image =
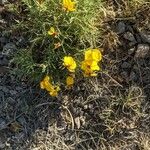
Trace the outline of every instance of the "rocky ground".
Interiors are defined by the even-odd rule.
[[[1,17],[0,52],[0,149],[16,150],[35,149],[33,150],[48,149],[74,149],[81,150],[87,149],[92,150],[96,149],[135,150],[148,150],[150,147],[150,142],[149,138],[150,134],[150,32],[149,28],[139,32],[135,23],[128,20],[116,21],[115,23],[106,25],[112,30],[106,36],[114,38],[110,39],[117,42],[112,46],[107,39],[103,41],[104,50],[103,65],[103,70],[96,79],[94,78],[90,80],[79,81],[71,91],[65,91],[55,99],[50,98],[48,95],[39,89],[38,85],[34,85],[23,79],[17,79],[15,75],[11,72],[13,68],[12,59],[13,61],[13,54],[17,52],[17,50],[27,45],[26,39],[19,35],[11,35],[8,31],[10,28],[10,18],[8,19],[7,11],[1,15]]]

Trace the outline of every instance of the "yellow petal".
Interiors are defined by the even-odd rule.
[[[72,86],[74,83],[74,78],[70,76],[69,75],[66,79],[66,82],[67,86]]]
[[[55,97],[58,95],[58,92],[60,89],[58,85],[57,87],[54,87],[56,88],[52,90],[48,93],[52,96]]]
[[[97,49],[88,49],[90,50],[86,50],[85,53],[85,60],[90,60],[97,61],[97,62],[101,60],[102,59],[102,55],[100,51]]]
[[[56,97],[58,94],[59,93],[55,90],[52,91],[51,90],[49,94],[53,97]]]
[[[92,58],[91,59],[92,55],[92,50],[90,49],[88,50],[86,50],[85,53],[85,60],[91,60]]]
[[[90,67],[91,70],[95,71],[99,71],[100,69],[96,61],[93,61]]]
[[[97,49],[93,49],[92,54],[92,59],[95,61],[101,61],[102,57],[102,56],[101,52]]]
[[[52,35],[55,31],[53,27],[52,26],[48,32],[49,35]]]
[[[98,75],[96,74],[98,73],[91,73],[90,76],[94,76],[93,77]]]
[[[72,57],[70,56],[65,56],[63,61],[65,62],[63,64],[66,68],[67,66],[67,68],[70,72],[74,72],[76,68],[76,63]]]
[[[75,4],[77,4],[73,1],[69,0],[63,0],[63,8],[67,11],[75,11]]]
[[[40,88],[42,89],[46,88],[44,86],[44,82],[42,80],[40,83]]]

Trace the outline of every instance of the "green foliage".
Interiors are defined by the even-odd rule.
[[[33,66],[41,66],[41,64],[47,67],[43,70],[43,74],[50,74],[58,80],[63,77],[65,73],[64,73],[62,65],[62,60],[64,56],[69,55],[75,57],[77,62],[78,62],[81,53],[83,49],[91,47],[92,48],[97,47],[98,39],[99,32],[96,26],[97,16],[98,18],[100,8],[102,7],[102,0],[80,0],[76,1],[76,10],[72,12],[68,12],[64,10],[63,11],[62,0],[22,0],[25,8],[25,19],[21,22],[18,25],[23,32],[22,32],[29,40],[31,44],[27,51],[29,51],[22,56],[22,52],[17,55],[16,61],[19,65],[21,70],[25,74],[30,76],[31,72],[40,75],[36,71],[42,69],[33,69]],[[54,27],[54,28],[58,34],[56,37],[47,34],[50,27]],[[56,48],[57,44],[61,45]],[[35,77],[39,79],[39,76]],[[18,61],[19,56],[20,60]]]

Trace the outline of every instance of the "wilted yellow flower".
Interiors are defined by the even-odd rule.
[[[75,0],[63,0],[63,8],[67,11],[75,11],[76,10],[75,7],[76,2],[73,1]]]
[[[102,56],[101,52],[97,49],[88,49],[90,50],[86,50],[85,53],[85,60],[89,60],[98,61],[96,62],[101,61],[102,57]]]
[[[59,89],[60,90],[59,86],[53,86],[50,81],[50,77],[48,76],[46,76],[40,83],[41,90],[42,89],[44,89],[48,91],[51,96],[57,96],[58,94]]]
[[[51,27],[48,32],[49,35],[56,36],[59,34],[56,32],[54,27]]]
[[[71,87],[74,83],[74,78],[72,76],[68,76],[66,79],[66,83],[67,87]]]
[[[51,96],[56,97],[58,95],[58,91],[60,91],[60,90],[59,86],[55,86],[57,87],[53,87],[53,88],[49,93]]]
[[[52,84],[50,82],[50,78],[51,77],[47,76],[43,79],[44,80],[40,82],[40,85],[41,89],[47,89],[45,90],[50,91],[52,88]]]
[[[63,65],[71,72],[75,72],[76,67],[76,63],[72,57],[70,56],[65,56],[63,62],[64,62]]]
[[[54,48],[56,49],[60,47],[61,45],[61,43],[59,42],[55,43],[54,44],[55,47]]]

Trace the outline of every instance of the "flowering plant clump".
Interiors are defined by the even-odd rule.
[[[60,89],[59,87],[53,83],[59,83],[59,85],[66,85],[66,87],[70,89],[75,83],[76,78],[83,74],[80,74],[81,70],[82,70],[85,77],[96,76],[98,71],[100,71],[99,63],[102,59],[102,55],[98,49],[91,49],[85,50],[84,60],[81,59],[83,49],[87,49],[89,47],[98,46],[94,43],[99,43],[99,39],[98,36],[99,32],[99,28],[96,26],[97,22],[97,15],[99,12],[99,8],[101,5],[101,0],[61,0],[22,0],[25,6],[27,15],[25,20],[18,25],[21,29],[25,37],[30,40],[31,45],[25,49],[20,51],[15,59],[15,61],[20,68],[20,74],[23,76],[27,76],[32,77],[32,79],[40,84],[41,89],[48,91],[51,96],[57,96]]]

